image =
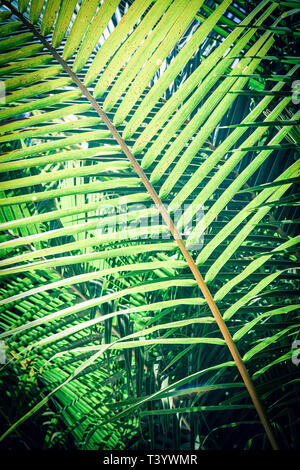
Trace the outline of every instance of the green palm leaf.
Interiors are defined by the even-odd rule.
[[[268,418],[251,379],[260,376],[263,390],[268,389],[268,374],[289,356],[290,339],[299,325],[293,296],[299,293],[297,281],[297,232],[285,222],[294,217],[287,205],[296,198],[292,191],[299,178],[299,163],[292,156],[300,135],[297,125],[299,115],[288,87],[298,71],[298,59],[293,57],[292,44],[274,75],[267,63],[278,53],[280,40],[294,31],[284,25],[295,13],[288,1],[280,10],[277,2],[263,0],[254,8],[241,9],[239,3],[166,0],[124,2],[37,1],[2,2],[0,33],[0,73],[7,95],[0,111],[1,239],[0,278],[6,281],[1,290],[1,338],[5,339],[10,359],[3,368],[16,367],[20,374],[25,361],[33,361],[32,375],[45,385],[46,395],[2,434],[4,440],[51,399],[61,411],[65,425],[83,448],[117,447],[123,438],[120,426],[115,425],[129,419],[135,435],[139,420],[144,423],[155,414],[157,427],[167,426],[167,414],[188,413],[191,426],[195,426],[194,414],[207,412],[214,430],[214,412],[219,409],[226,413],[245,410],[250,421],[254,419],[253,403],[274,449],[280,436],[275,436],[276,413]],[[205,392],[176,408],[159,406],[169,390],[191,384],[200,392],[199,376],[206,375],[222,394],[222,383],[237,382],[232,356],[253,402],[229,403],[219,394],[219,403],[208,402]],[[121,389],[115,403],[128,403],[125,410],[114,412],[113,402],[115,376]],[[153,444],[153,431],[145,425]],[[98,379],[103,387],[94,387]]]

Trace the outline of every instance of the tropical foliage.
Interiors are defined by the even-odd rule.
[[[296,49],[299,32],[297,28],[298,1],[164,0],[30,0],[2,1],[0,12],[0,75],[3,93],[0,112],[1,178],[0,304],[1,334],[6,356],[1,372],[2,448],[52,447],[94,449],[200,449],[299,448],[299,371],[297,361],[299,325],[298,234],[297,185],[299,181],[300,163],[297,157],[299,107],[297,74],[299,65]]]

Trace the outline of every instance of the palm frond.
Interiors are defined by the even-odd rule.
[[[4,441],[48,402],[59,415],[79,448],[126,448],[139,434],[139,422],[151,448],[173,445],[155,442],[155,435],[169,435],[171,414],[177,421],[176,444],[188,430],[190,447],[213,446],[216,435],[236,421],[257,423],[256,410],[274,449],[285,443],[285,431],[293,448],[298,445],[286,420],[293,412],[281,399],[280,388],[287,386],[293,407],[298,390],[290,346],[299,331],[297,262],[299,258],[297,226],[288,222],[299,217],[295,204],[300,167],[294,155],[299,140],[298,113],[290,87],[300,65],[295,53],[295,41],[300,32],[289,26],[296,13],[292,5],[265,0],[253,6],[225,0],[221,2],[192,0],[122,1],[2,1],[0,16],[0,75],[7,92],[0,111],[1,235],[0,243],[1,309],[1,339],[5,339],[9,360],[2,370],[13,367],[22,375],[22,364],[33,364],[31,373],[44,386],[43,398],[2,431]],[[239,447],[264,446],[263,428],[237,438]],[[235,364],[251,397],[233,390],[227,398],[227,383],[241,387]],[[209,433],[197,417],[201,412],[208,416]],[[225,415],[222,427],[216,420],[217,409]],[[266,414],[259,397],[265,401]]]

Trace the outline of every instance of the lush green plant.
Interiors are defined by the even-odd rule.
[[[296,41],[300,33],[295,27],[299,1],[139,0],[128,2],[116,0],[21,0],[0,2],[0,77],[5,83],[6,97],[0,111],[1,179],[1,335],[8,357],[2,368],[1,388],[4,394],[2,446],[13,447],[18,440],[26,442],[25,426],[46,411],[52,419],[47,422],[43,447],[59,446],[89,449],[145,448],[206,449],[275,447],[299,447],[299,375],[296,365],[297,351],[292,345],[299,333],[298,234],[297,187],[300,163],[295,157],[299,140]],[[20,409],[12,415],[11,383],[19,383]],[[32,447],[32,436],[25,445]]]

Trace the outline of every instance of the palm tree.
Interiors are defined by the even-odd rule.
[[[3,1],[0,13],[0,70],[3,94],[0,114],[1,174],[1,338],[5,353],[1,382],[5,400],[2,446],[13,447],[26,440],[30,421],[39,426],[46,415],[44,447],[73,445],[85,449],[152,448],[157,449],[298,448],[297,428],[299,421],[298,333],[299,329],[298,303],[297,196],[300,162],[295,158],[299,139],[296,42],[300,32],[295,28],[298,1],[164,0],[33,0]],[[12,403],[21,403],[15,413]]]

